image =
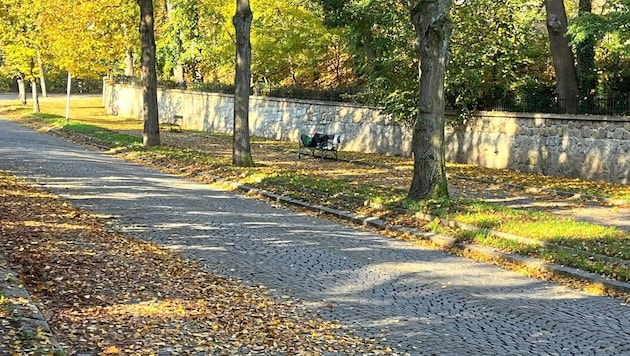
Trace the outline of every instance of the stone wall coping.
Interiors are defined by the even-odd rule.
[[[288,102],[300,104],[308,104],[313,105],[345,108],[343,107],[354,108],[359,108],[380,111],[384,109],[383,107],[372,106],[360,104],[340,102],[323,101],[304,99],[286,98],[263,96],[250,95],[250,100],[259,101],[265,101]],[[158,88],[158,90],[167,91],[174,93],[194,95],[205,96],[213,96],[233,98],[233,94],[218,93],[212,92],[195,91],[183,89],[171,88],[167,89],[163,88]],[[135,87],[141,90],[141,86],[130,84],[121,84],[115,83],[114,85],[122,87]]]
[[[559,114],[543,113],[524,113],[501,111],[478,111],[473,115],[477,117],[504,117],[531,119],[547,119],[573,121],[597,121],[620,122],[624,123],[626,122],[630,122],[630,116],[594,115]]]

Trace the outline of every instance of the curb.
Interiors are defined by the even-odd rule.
[[[620,293],[630,293],[630,283],[613,280],[603,277],[595,273],[585,271],[575,268],[546,262],[542,260],[520,255],[502,252],[490,247],[476,245],[457,242],[454,238],[433,233],[422,232],[416,229],[397,226],[388,226],[384,220],[318,205],[313,205],[303,201],[231,181],[207,174],[200,175],[215,182],[229,186],[246,193],[258,194],[272,200],[289,205],[301,207],[319,213],[326,214],[361,225],[373,227],[382,230],[388,230],[411,235],[435,244],[443,248],[450,248],[477,253],[487,258],[503,260],[517,265],[583,281],[593,284],[608,292],[612,291]]]
[[[36,354],[43,353],[57,355],[64,355],[63,349],[53,335],[48,324],[43,315],[17,277],[8,267],[6,260],[0,254],[0,290],[8,300],[8,308],[11,313],[10,322],[12,322],[20,334],[20,338],[26,337],[33,343]],[[0,344],[0,353],[5,351]]]

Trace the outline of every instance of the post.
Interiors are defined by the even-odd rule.
[[[72,73],[68,72],[67,81],[67,92],[66,111],[65,115],[66,123],[70,122],[69,121],[70,105],[71,83],[71,74]]]

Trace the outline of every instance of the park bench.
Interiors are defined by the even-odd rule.
[[[172,132],[175,128],[180,132],[181,132],[181,121],[183,120],[183,116],[181,115],[173,115],[171,116],[167,116],[163,117],[159,120],[160,128],[164,128],[168,127]]]
[[[335,159],[339,159],[337,153],[340,142],[340,135],[336,134],[327,134],[321,135],[317,133],[311,137],[306,134],[300,134],[298,157],[300,159],[302,154],[306,154],[310,151],[311,155],[315,157],[317,152],[319,152],[322,159],[328,154],[334,155]]]

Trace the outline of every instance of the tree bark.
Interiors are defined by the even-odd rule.
[[[154,21],[153,0],[136,0],[140,8],[140,23],[139,30],[141,38],[142,48],[141,58],[142,68],[141,76],[143,89],[143,118],[144,122],[143,135],[143,146],[160,146],[157,98],[156,48],[154,34]]]
[[[254,165],[251,153],[249,130],[249,103],[251,72],[251,52],[250,33],[253,16],[248,0],[237,0],[237,9],[233,21],[236,33],[236,52],[234,110],[233,149],[233,166],[249,167]]]
[[[23,106],[27,104],[26,95],[26,86],[25,82],[24,77],[21,73],[16,77],[18,88],[18,94],[20,102]]]
[[[560,103],[560,110],[565,113],[577,113],[578,84],[573,54],[569,43],[569,39],[567,35],[567,19],[565,10],[563,0],[545,0],[545,5],[547,16],[547,27],[550,46],[557,83],[557,87]]]
[[[431,198],[448,198],[448,191],[446,175],[444,138],[445,113],[444,80],[448,56],[449,42],[452,26],[448,16],[451,0],[438,0],[433,2],[423,1],[416,2],[409,8],[416,35],[414,48],[419,61],[419,79],[418,112],[413,131],[412,149],[414,161],[414,171],[408,197],[415,200]]]

